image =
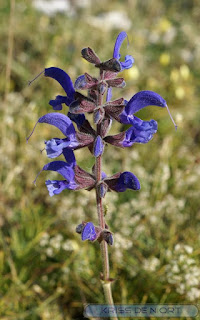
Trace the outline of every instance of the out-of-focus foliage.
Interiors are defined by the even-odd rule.
[[[84,72],[93,72],[92,67],[80,57],[81,48],[88,46],[93,47],[102,60],[111,58],[116,35],[124,29],[128,33],[130,46],[123,45],[122,52],[132,54],[135,59],[135,67],[122,73],[128,83],[124,91],[127,99],[140,90],[154,90],[165,98],[178,125],[176,133],[165,109],[147,108],[139,113],[142,119],[157,119],[159,129],[153,140],[146,145],[137,145],[123,150],[112,147],[106,147],[103,170],[109,175],[123,169],[135,173],[141,182],[141,191],[117,195],[113,193],[108,194],[105,199],[106,219],[115,236],[115,244],[110,250],[112,276],[117,279],[113,285],[115,303],[197,303],[200,297],[199,249],[200,245],[200,202],[199,198],[200,176],[200,117],[199,98],[200,58],[199,29],[196,22],[200,20],[200,5],[198,0],[113,1],[83,1],[86,7],[78,5],[78,1],[71,1],[67,12],[48,15],[36,9],[29,0],[18,0],[15,7],[13,31],[14,41],[9,94],[4,99],[5,87],[5,76],[7,65],[10,1],[3,1],[0,12],[1,29],[0,34],[1,49],[0,56],[0,117],[1,139],[0,154],[1,177],[0,196],[0,319],[7,319],[46,319],[82,319],[83,303],[103,303],[104,299],[99,278],[101,263],[98,244],[82,243],[74,228],[83,220],[96,222],[95,194],[87,191],[65,192],[50,199],[44,183],[45,172],[38,178],[36,188],[32,182],[36,175],[47,161],[45,154],[39,151],[44,148],[43,137],[49,139],[56,130],[40,124],[27,145],[26,138],[39,117],[52,110],[47,102],[57,94],[62,94],[60,86],[49,79],[41,77],[30,86],[26,83],[46,67],[57,66],[67,71],[73,80]],[[76,152],[78,162],[89,171],[92,167],[93,159],[89,160],[90,154],[80,150]],[[119,97],[121,92],[115,91],[114,96]]]

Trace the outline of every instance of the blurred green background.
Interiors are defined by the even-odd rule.
[[[57,135],[57,130],[46,125],[38,125],[27,145],[25,140],[39,117],[52,110],[48,103],[57,94],[62,94],[62,88],[53,80],[41,77],[30,86],[26,83],[46,67],[55,66],[65,69],[74,82],[78,75],[88,72],[94,75],[98,72],[79,56],[81,49],[87,46],[92,47],[103,61],[111,58],[116,37],[122,29],[128,33],[130,45],[123,44],[122,54],[132,54],[135,59],[134,68],[122,72],[127,84],[123,91],[114,90],[114,99],[123,96],[129,100],[138,90],[154,90],[165,98],[179,128],[176,132],[166,110],[156,107],[145,108],[137,115],[145,120],[153,118],[158,121],[158,132],[148,144],[135,146],[123,150],[109,146],[104,154],[103,171],[110,175],[120,170],[132,171],[141,180],[141,190],[137,192],[128,191],[122,194],[108,193],[104,201],[108,223],[115,236],[114,246],[109,248],[111,267],[111,276],[117,280],[113,284],[113,294],[115,303],[197,303],[200,298],[200,191],[200,112],[199,103],[200,81],[200,43],[199,38],[200,4],[198,0],[156,0],[152,1],[134,0],[34,1],[24,0],[0,2],[0,39],[1,43],[0,58],[0,127],[1,131],[0,160],[1,169],[0,206],[0,319],[60,320],[83,319],[83,303],[103,303],[104,299],[99,274],[102,268],[98,243],[82,243],[79,235],[75,233],[75,227],[83,220],[96,222],[95,194],[87,191],[70,192],[66,191],[57,196],[49,197],[44,180],[57,176],[50,173],[42,173],[34,187],[33,182],[36,175],[48,160],[40,150],[44,148],[44,141]],[[90,171],[94,161],[87,150],[76,151],[78,164]],[[121,126],[115,125],[113,132],[119,130]],[[61,11],[53,10],[60,5]]]

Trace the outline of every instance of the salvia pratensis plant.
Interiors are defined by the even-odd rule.
[[[40,117],[35,126],[39,123],[45,123],[56,127],[63,133],[61,138],[56,137],[45,142],[45,149],[48,158],[53,159],[63,154],[65,161],[58,160],[47,163],[41,171],[54,171],[60,174],[64,180],[49,180],[45,181],[50,197],[59,194],[66,189],[74,190],[85,189],[89,191],[94,189],[96,193],[96,198],[98,221],[98,225],[94,222],[82,222],[76,227],[76,232],[81,235],[82,241],[88,240],[91,242],[99,241],[103,264],[103,272],[101,276],[106,302],[109,304],[113,304],[109,267],[108,246],[112,246],[114,242],[113,234],[110,230],[105,218],[103,207],[103,200],[107,192],[123,192],[129,189],[136,190],[140,190],[140,183],[138,178],[130,171],[118,172],[111,176],[107,176],[102,170],[102,160],[105,144],[110,144],[121,148],[130,147],[136,143],[148,143],[157,131],[157,123],[155,120],[143,121],[135,115],[139,110],[148,106],[156,106],[167,109],[176,129],[174,121],[169,111],[166,101],[157,93],[150,91],[141,91],[137,93],[128,101],[122,97],[112,101],[112,92],[113,88],[123,88],[125,84],[124,78],[117,76],[120,72],[133,66],[134,62],[134,58],[130,55],[126,55],[123,62],[119,51],[123,41],[127,38],[127,34],[123,31],[117,37],[115,44],[112,58],[102,62],[95,52],[89,47],[82,49],[81,53],[83,58],[99,69],[99,77],[95,78],[87,73],[79,76],[73,83],[69,75],[64,71],[56,67],[47,68],[39,74],[36,78],[29,82],[29,84],[42,74],[46,77],[52,78],[59,82],[65,92],[65,95],[59,95],[48,102],[55,112],[52,112]],[[85,171],[76,163],[75,150],[86,147],[89,149],[93,157],[95,157],[95,164],[90,173]],[[114,120],[124,124],[131,125],[128,129],[115,135],[108,135],[109,130]],[[60,113],[64,105],[69,106],[68,114]],[[87,113],[93,114],[93,125],[87,119]],[[33,133],[33,130],[27,141]]]

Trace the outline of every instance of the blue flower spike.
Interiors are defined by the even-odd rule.
[[[144,144],[149,142],[157,131],[157,122],[153,119],[146,121],[140,120],[135,114],[142,109],[149,106],[157,106],[162,108],[166,108],[173,123],[176,130],[177,127],[167,105],[166,101],[158,94],[152,91],[145,90],[137,93],[128,101],[122,97],[111,101],[113,88],[122,88],[126,85],[123,77],[118,77],[118,73],[133,66],[134,58],[130,55],[126,55],[123,60],[120,53],[122,44],[126,39],[129,45],[127,33],[124,30],[117,35],[112,58],[102,62],[91,48],[87,47],[82,50],[82,57],[99,69],[99,77],[95,78],[87,73],[80,75],[73,83],[69,75],[62,69],[55,67],[46,68],[41,72],[31,81],[29,81],[29,85],[41,75],[54,79],[59,83],[64,91],[64,95],[57,95],[55,99],[48,101],[55,111],[61,111],[64,103],[70,108],[67,115],[57,112],[51,112],[39,118],[27,140],[27,143],[33,133],[38,123],[44,123],[56,127],[65,137],[55,137],[45,141],[45,146],[47,157],[53,159],[62,155],[65,161],[53,161],[44,165],[42,169],[38,174],[35,181],[41,172],[46,171],[52,171],[62,176],[62,180],[46,180],[45,183],[50,196],[59,195],[64,189],[75,190],[86,189],[88,192],[95,188],[97,201],[98,214],[102,223],[97,227],[91,222],[83,222],[76,227],[76,232],[80,234],[82,241],[88,240],[92,242],[97,240],[100,243],[105,240],[108,245],[112,246],[114,242],[113,234],[109,230],[103,210],[100,202],[106,196],[107,192],[125,192],[127,189],[137,191],[141,188],[139,179],[132,172],[126,171],[117,173],[109,177],[102,170],[102,156],[107,143],[121,148],[130,147],[135,143],[140,143]],[[76,163],[74,150],[87,147],[93,156],[95,161],[91,174],[82,168]],[[110,128],[114,120],[130,126],[127,130],[113,135],[107,135]],[[78,90],[88,90],[86,95],[81,94]],[[93,117],[87,118],[89,114],[93,114]],[[93,123],[90,123],[90,119],[93,119]],[[73,122],[77,124],[75,129]],[[106,92],[106,99],[103,97]]]
[[[88,240],[93,241],[96,239],[97,235],[95,229],[95,227],[92,222],[88,222],[85,226],[82,232],[82,241]]]

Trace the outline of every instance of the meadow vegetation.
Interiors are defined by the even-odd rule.
[[[76,226],[84,220],[96,220],[95,192],[79,191],[65,191],[60,195],[49,197],[44,181],[56,176],[52,173],[42,173],[34,186],[33,179],[47,161],[46,154],[39,151],[44,148],[44,141],[58,134],[57,129],[44,124],[39,124],[27,145],[26,139],[39,117],[53,110],[47,103],[57,94],[62,94],[60,86],[52,80],[42,76],[29,87],[26,83],[46,67],[55,66],[64,69],[74,81],[80,74],[94,72],[90,65],[80,57],[80,50],[88,45],[94,49],[103,61],[111,57],[116,36],[124,27],[129,37],[129,47],[123,44],[122,53],[134,55],[135,67],[122,73],[127,83],[122,93],[128,100],[139,90],[151,90],[157,92],[166,100],[178,127],[176,132],[166,110],[158,107],[146,108],[137,114],[144,120],[151,119],[158,120],[158,132],[147,145],[135,144],[132,148],[120,149],[111,146],[107,147],[104,154],[103,171],[110,175],[120,170],[133,172],[141,182],[141,190],[137,192],[129,191],[121,194],[107,193],[104,203],[110,228],[114,234],[114,246],[109,248],[111,263],[111,276],[116,279],[112,286],[115,303],[198,303],[200,296],[200,149],[200,110],[199,106],[200,52],[198,22],[200,18],[200,6],[198,1],[158,0],[152,1],[92,1],[85,7],[77,6],[73,0],[69,12],[50,15],[37,11],[29,0],[17,0],[15,6],[14,23],[10,29],[10,1],[1,4],[0,17],[1,24],[0,39],[1,43],[0,62],[0,142],[0,180],[0,320],[15,320],[82,319],[83,303],[103,303],[104,299],[100,281],[101,261],[98,243],[82,242],[75,230]],[[94,164],[89,152],[84,149],[76,152],[77,161],[83,168],[90,170]],[[8,60],[9,38],[9,28],[14,37],[12,59]],[[116,26],[113,16],[108,12],[124,12]],[[123,129],[119,123],[112,130],[116,132]],[[115,99],[121,96],[118,89],[114,94]],[[8,67],[12,72],[6,78]]]

